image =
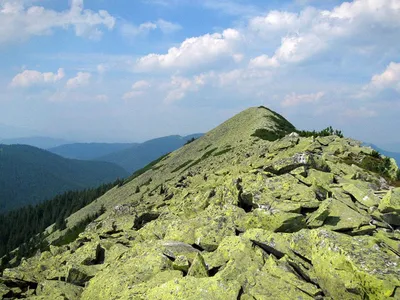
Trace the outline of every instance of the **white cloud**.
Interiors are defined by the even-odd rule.
[[[140,90],[150,88],[150,86],[151,86],[149,82],[144,80],[141,80],[136,82],[132,85],[132,89],[135,90]]]
[[[83,0],[72,0],[70,9],[60,12],[39,6],[26,6],[23,2],[19,1],[4,0],[0,2],[0,44],[24,40],[34,36],[51,35],[54,29],[66,29],[71,26],[73,27],[77,36],[95,39],[99,39],[102,34],[101,28],[106,28],[110,30],[115,26],[115,18],[110,15],[107,11],[103,10],[96,12],[83,8]]]
[[[48,72],[44,73],[34,70],[26,70],[21,73],[17,74],[12,80],[10,84],[11,87],[29,87],[33,85],[43,84],[48,83],[54,83],[61,80],[65,76],[64,69],[60,68],[56,73]]]
[[[187,69],[203,65],[209,64],[219,58],[230,57],[237,60],[239,53],[234,52],[236,45],[242,38],[240,32],[234,29],[227,29],[222,32],[224,33],[207,34],[199,37],[195,37],[187,39],[178,47],[174,47],[169,49],[167,54],[150,54],[137,60],[136,70],[145,71],[149,71],[159,69],[167,69],[172,68]]]
[[[130,91],[125,93],[124,94],[122,97],[123,100],[127,100],[136,98],[144,95],[146,90],[148,90],[151,86],[151,85],[148,81],[144,80],[138,80],[140,81],[136,81],[132,86]]]
[[[275,54],[263,53],[251,61],[252,66],[263,67],[274,67],[285,64],[293,64],[312,59],[315,55],[326,52],[335,54],[350,51],[354,52],[356,48],[361,54],[367,47],[380,54],[392,48],[399,49],[400,45],[396,38],[400,25],[400,0],[383,1],[379,0],[356,0],[352,2],[345,2],[331,10],[320,10],[308,7],[298,13],[294,13],[282,11],[270,11],[266,16],[253,18],[249,21],[247,34],[251,37],[251,41],[256,45],[263,42],[267,45],[275,44],[278,38],[281,38],[280,46],[276,47]],[[363,38],[368,35],[368,39]]]
[[[167,34],[172,33],[178,31],[182,29],[182,26],[176,23],[169,22],[162,19],[159,19],[156,23],[157,26],[162,32]]]
[[[323,92],[317,92],[319,93],[311,94],[300,94],[292,93],[286,96],[284,100],[281,104],[282,106],[286,107],[295,106],[308,103],[314,103],[318,102],[324,97],[325,93]]]
[[[380,90],[388,88],[393,88],[400,92],[400,63],[391,62],[383,73],[379,74],[373,76],[371,80],[370,87]]]
[[[166,34],[170,34],[179,30],[183,28],[179,24],[170,22],[162,19],[160,19],[154,22],[147,22],[143,23],[138,26],[127,22],[121,25],[120,30],[122,35],[126,37],[134,37],[147,34],[150,32],[158,29],[159,30]]]
[[[73,89],[88,85],[90,82],[91,77],[92,75],[90,73],[86,72],[78,72],[76,76],[76,77],[69,79],[66,84],[66,87],[70,89]]]

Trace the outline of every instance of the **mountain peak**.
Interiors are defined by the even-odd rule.
[[[292,124],[279,114],[263,106],[251,107],[239,113],[206,134],[206,138],[227,142],[229,141],[233,142],[239,139],[247,139],[253,136],[262,137],[260,138],[274,140],[278,137],[282,137],[296,130]]]

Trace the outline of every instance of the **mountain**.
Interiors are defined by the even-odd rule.
[[[194,134],[183,137],[178,135],[164,137],[151,140],[140,144],[134,145],[126,149],[103,156],[97,158],[96,160],[111,162],[116,164],[122,167],[126,170],[131,173],[147,165],[148,163],[165,154],[175,150],[183,146],[188,141],[193,138],[198,138],[203,134]]]
[[[72,144],[67,144],[52,148],[47,149],[48,151],[66,158],[86,160],[95,160],[100,157],[104,156],[109,155],[115,152],[119,152],[129,148],[134,148],[137,143],[76,143]]]
[[[390,157],[395,159],[398,165],[400,165],[400,153],[397,153],[384,150],[373,144],[366,144],[366,145],[371,147],[372,148],[385,156]]]
[[[65,144],[66,144],[71,142],[61,139],[52,138],[46,137],[23,137],[21,138],[11,138],[0,140],[0,144],[11,145],[27,145],[39,148],[44,149],[55,147]]]
[[[104,162],[95,162],[66,159],[41,149],[25,145],[0,145],[0,213],[29,204],[33,204],[47,199],[65,191],[75,189],[81,189],[96,186],[102,183],[112,181],[119,177],[120,178],[126,177],[127,173],[120,167],[110,163]]]
[[[278,114],[264,107],[245,110],[193,142],[159,159],[67,218],[65,229],[52,225],[37,239],[41,240],[41,252],[25,260],[18,266],[4,270],[0,278],[0,295],[5,298],[66,299],[318,299],[400,299],[400,272],[399,232],[400,220],[400,187],[400,173],[394,161],[375,155],[371,148],[362,146],[360,142],[322,131],[311,136],[306,132],[297,131],[291,123]],[[12,254],[21,258],[22,246]]]

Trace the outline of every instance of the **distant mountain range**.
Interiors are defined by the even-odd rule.
[[[102,183],[106,183],[128,176],[128,173],[121,167],[108,162],[71,160],[64,158],[47,151],[27,145],[0,145],[0,213],[23,206],[30,204],[34,204],[40,201],[46,200],[56,195],[69,190],[77,190],[100,185]]]
[[[183,137],[178,135],[164,137],[151,140],[131,147],[121,151],[97,158],[97,160],[105,161],[114,163],[122,167],[126,170],[131,173],[143,167],[152,161],[165,154],[176,150],[184,145],[188,140],[202,136],[202,134],[194,134]]]
[[[135,143],[129,144],[106,144],[92,143],[70,144],[64,145],[54,148],[49,149],[49,151],[67,158],[74,158],[110,162],[118,165],[124,168],[127,172],[132,173],[148,164],[150,162],[167,153],[175,150],[183,146],[188,140],[202,136],[202,134],[193,134],[184,137],[177,135],[170,136],[153,139],[139,144]]]
[[[129,148],[133,148],[139,144],[135,143],[75,143],[73,144],[66,144],[56,147],[47,149],[48,151],[66,158],[86,160],[96,160],[100,157],[108,155],[112,153],[121,151],[125,150]]]
[[[37,136],[39,137],[32,137],[12,138],[0,139],[0,144],[11,145],[16,145],[14,144],[23,145],[27,145],[43,149],[46,149],[56,147],[64,144],[68,144],[72,142],[70,141],[47,137],[41,137]]]

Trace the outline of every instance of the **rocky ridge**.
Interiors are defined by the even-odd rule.
[[[279,115],[263,107],[244,111],[192,143],[166,156],[149,171],[112,190],[68,219],[68,226],[72,227],[88,214],[104,206],[107,211],[86,227],[76,240],[61,246],[50,246],[49,250],[23,261],[19,267],[5,270],[0,278],[0,297],[38,299],[323,299],[400,299],[400,189],[392,186],[398,174],[398,166],[391,159],[385,178],[360,167],[373,153],[371,148],[362,147],[360,142],[335,136],[303,138],[292,132],[295,128]],[[261,131],[265,134],[278,133],[284,137],[274,141],[262,140],[256,133]],[[62,239],[64,231],[49,234],[49,242]]]

